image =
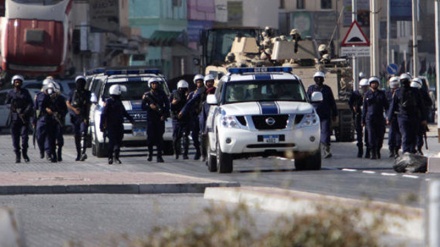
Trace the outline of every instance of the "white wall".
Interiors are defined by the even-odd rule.
[[[269,0],[243,0],[244,15],[243,20],[243,26],[252,26],[263,27],[268,26],[278,30],[278,25],[279,21],[278,17],[279,9],[279,1]]]
[[[215,0],[216,21],[226,23],[228,19],[227,12],[227,2],[243,2],[243,26],[249,26],[262,27],[269,26],[273,28],[278,29],[278,21],[279,5],[279,1],[275,0]]]

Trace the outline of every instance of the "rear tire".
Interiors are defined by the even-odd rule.
[[[99,158],[107,157],[108,154],[107,147],[104,143],[99,143],[95,142],[92,146],[92,154]]]
[[[311,155],[306,155],[299,153],[298,152],[295,156],[295,166],[296,170],[320,170],[321,168],[321,153],[319,148],[318,150],[313,153],[309,154]]]
[[[221,150],[219,142],[217,140],[216,151],[216,161],[219,168],[219,173],[231,173],[233,169],[233,161],[232,156],[231,154],[223,153]]]

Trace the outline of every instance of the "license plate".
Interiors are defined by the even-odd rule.
[[[278,143],[279,141],[279,135],[264,135],[263,138],[263,142],[266,143]]]
[[[134,137],[135,136],[146,136],[146,128],[144,127],[133,127],[132,132]]]

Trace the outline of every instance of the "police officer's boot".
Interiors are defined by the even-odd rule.
[[[57,150],[57,161],[60,161],[58,162],[62,161],[62,148],[60,145]]]
[[[373,160],[377,159],[377,152],[375,148],[372,148],[371,151],[371,159]]]
[[[196,153],[194,157],[194,160],[199,160],[201,156],[200,146],[196,146],[195,149],[196,149]]]
[[[77,136],[75,136],[75,145],[77,153],[77,157],[76,157],[75,161],[80,161],[81,157],[81,138]]]
[[[23,149],[22,151],[22,155],[25,162],[28,163],[30,160],[27,153],[27,149]]]
[[[395,156],[395,150],[397,149],[390,147],[389,150],[389,158],[394,158]]]
[[[363,154],[363,147],[362,146],[358,146],[358,151],[357,156],[358,158],[362,158]]]
[[[189,138],[187,137],[183,137],[183,147],[184,149],[183,154],[183,158],[184,160],[188,159],[188,155],[189,143]]]
[[[424,155],[422,151],[422,147],[417,147],[417,153],[418,155],[422,155],[423,156]]]
[[[152,161],[153,153],[153,146],[148,146],[148,148],[149,154],[147,159],[148,161]]]
[[[108,155],[108,163],[109,165],[113,164],[113,151],[111,150],[109,150],[108,153],[107,157]]]
[[[116,164],[121,164],[122,163],[119,158],[120,156],[120,150],[118,149],[119,150],[115,150],[115,159],[114,160]]]
[[[180,141],[174,141],[173,143],[175,156],[176,160],[177,158],[178,160],[181,153],[181,148]]]
[[[86,152],[87,145],[86,142],[86,136],[84,135],[82,135],[81,141],[82,153],[80,159],[80,161],[84,161],[88,158]]]
[[[367,147],[366,149],[365,158],[370,158],[370,148]]]
[[[399,149],[401,148],[396,148],[395,151],[395,156],[394,157],[395,159],[399,157]]]
[[[332,157],[332,155],[330,149],[330,145],[324,145],[324,158],[328,158]]]
[[[16,160],[15,163],[20,163],[21,161],[21,152],[19,151],[15,151],[16,156]]]

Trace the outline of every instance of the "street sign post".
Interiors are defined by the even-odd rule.
[[[398,71],[398,66],[395,64],[389,64],[387,67],[387,73],[392,75],[396,75]]]
[[[345,56],[350,57],[354,56],[357,57],[369,57],[370,55],[370,47],[368,46],[358,46],[360,47],[355,46],[353,47],[341,47],[341,56]]]

